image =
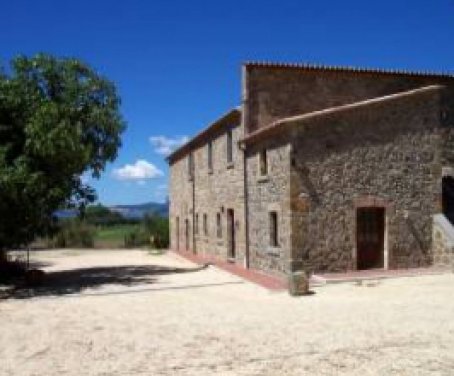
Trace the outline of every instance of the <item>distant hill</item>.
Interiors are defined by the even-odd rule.
[[[157,215],[163,217],[168,217],[169,208],[168,207],[168,203],[161,203],[150,202],[146,203],[133,205],[120,205],[108,206],[107,208],[112,211],[121,214],[124,218],[138,219],[143,218],[146,214],[153,215]],[[63,210],[60,210],[55,213],[58,218],[71,218],[77,216],[78,212],[72,209],[67,209]]]
[[[146,203],[133,205],[119,205],[109,206],[108,208],[112,211],[119,213],[126,218],[143,218],[146,214],[153,215],[158,215],[164,217],[168,217],[169,212],[168,203],[161,203],[150,202]]]

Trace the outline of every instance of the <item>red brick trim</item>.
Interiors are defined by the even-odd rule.
[[[188,260],[197,264],[202,265],[208,263],[212,264],[221,269],[260,286],[270,290],[278,291],[287,290],[287,284],[286,279],[268,275],[252,269],[247,269],[235,263],[224,261],[212,256],[195,254],[190,251],[188,252],[171,250],[176,254],[183,257]]]
[[[364,196],[360,196],[354,199],[354,204],[355,208],[364,207],[380,207],[389,208],[393,205],[388,200],[375,196],[370,195],[366,195]]]

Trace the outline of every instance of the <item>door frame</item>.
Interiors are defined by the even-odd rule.
[[[358,211],[362,209],[379,209],[383,210],[383,243],[381,253],[382,251],[382,266],[377,268],[382,268],[385,270],[389,270],[389,262],[388,239],[388,209],[386,205],[365,205],[363,206],[356,206],[354,210],[354,229],[355,233],[354,238],[355,239],[354,246],[354,270],[369,270],[367,269],[360,269],[358,266],[359,261],[358,236]]]

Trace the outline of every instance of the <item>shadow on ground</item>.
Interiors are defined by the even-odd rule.
[[[79,293],[88,288],[98,288],[108,284],[127,286],[129,287],[141,284],[151,284],[156,282],[157,276],[169,274],[197,272],[207,267],[205,266],[194,268],[177,268],[161,266],[147,265],[143,265],[137,266],[131,265],[129,266],[105,267],[95,267],[75,269],[59,271],[50,271],[44,275],[39,286],[30,287],[23,282],[19,282],[16,286],[9,289],[0,294],[0,299],[22,299],[40,296],[53,296],[73,294]]]

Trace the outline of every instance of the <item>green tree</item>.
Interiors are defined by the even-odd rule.
[[[119,111],[120,101],[113,83],[96,73],[92,68],[76,59],[62,59],[43,54],[39,54],[31,58],[21,56],[12,60],[9,71],[0,70],[0,255],[6,249],[26,244],[38,236],[47,235],[54,225],[54,210],[64,207],[84,207],[96,198],[94,190],[82,181],[81,176],[84,172],[98,178],[108,162],[114,160],[121,143],[120,136],[126,126]]]
[[[95,225],[110,225],[122,223],[126,221],[120,213],[114,212],[109,209],[101,204],[91,205],[86,208],[83,213],[83,218],[87,223]]]

